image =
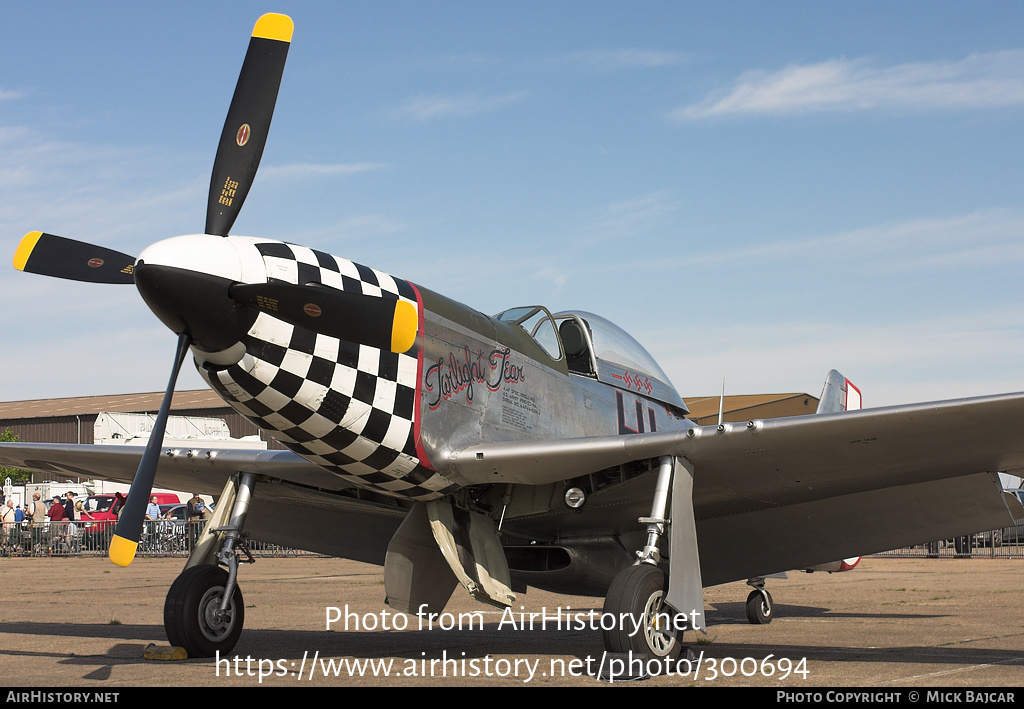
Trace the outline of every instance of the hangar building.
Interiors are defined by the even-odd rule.
[[[147,393],[4,402],[0,402],[0,432],[8,428],[24,442],[93,444],[94,425],[100,412],[137,413],[149,413],[156,416],[164,392]],[[175,391],[172,401],[171,414],[179,416],[210,417],[224,419],[233,438],[260,435],[260,430],[228,406],[211,390]],[[268,440],[268,448],[282,448],[279,444]]]

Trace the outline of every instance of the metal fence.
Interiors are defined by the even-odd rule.
[[[0,525],[0,556],[36,556],[40,557],[106,555],[114,530],[114,523],[48,522],[36,527],[27,522]],[[871,556],[906,558],[1024,558],[1024,524],[996,530],[877,553]],[[146,521],[136,555],[152,557],[188,557],[205,523],[162,520]],[[250,550],[254,556],[271,557],[307,555],[311,553],[260,542],[250,542]]]
[[[871,556],[905,558],[990,558],[1019,559],[1024,558],[1024,524],[950,539],[945,539],[879,553]]]
[[[33,525],[27,522],[0,525],[0,556],[35,556],[40,557],[106,555],[115,527],[114,522],[98,523],[60,521],[54,522],[47,521],[41,525]],[[162,520],[160,521],[145,521],[136,556],[161,557],[188,557],[205,524],[201,521],[193,522]],[[254,556],[270,557],[304,555],[308,553],[280,546],[250,541],[249,547]]]

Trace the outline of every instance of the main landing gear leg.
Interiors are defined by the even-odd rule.
[[[165,602],[164,617],[165,630],[170,643],[184,648],[190,657],[207,657],[230,652],[237,642],[244,624],[244,606],[242,594],[236,582],[240,554],[246,555],[245,563],[253,563],[254,559],[249,552],[243,530],[256,480],[256,474],[244,473],[229,483],[219,502],[218,509],[184,570],[171,586]],[[222,525],[225,510],[231,510],[227,525]],[[219,550],[215,550],[216,539],[223,539]],[[210,562],[211,556],[226,569]]]
[[[667,456],[661,458],[651,515],[638,521],[647,525],[648,537],[644,549],[638,553],[638,562],[620,573],[610,585],[602,611],[615,619],[610,630],[604,630],[605,647],[609,652],[645,655],[650,658],[675,659],[681,654],[683,629],[696,627],[703,630],[703,601],[692,504],[692,469],[687,461]],[[660,564],[662,560],[659,543],[666,530],[666,525],[671,525],[672,532],[668,579]],[[666,515],[671,490],[673,517],[671,523]],[[695,609],[691,615],[680,613],[680,609],[691,609]]]

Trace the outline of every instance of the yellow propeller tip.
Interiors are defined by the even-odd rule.
[[[22,239],[15,253],[13,261],[14,268],[20,271],[24,271],[25,266],[30,256],[41,236],[43,232],[34,231],[26,234]]]
[[[253,30],[252,37],[256,37],[281,41],[290,43],[292,37],[294,26],[292,19],[286,15],[273,13],[268,13],[259,18]]]
[[[114,534],[111,540],[108,552],[108,557],[114,564],[124,567],[128,566],[134,558],[139,543]]]

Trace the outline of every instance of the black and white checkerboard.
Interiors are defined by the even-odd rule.
[[[290,449],[315,464],[358,485],[396,496],[424,500],[440,497],[458,487],[435,472],[416,449],[416,421],[419,403],[416,390],[420,344],[401,355],[300,329],[262,313],[243,340],[247,353],[239,363],[220,370],[200,368],[200,373],[227,403]],[[294,284],[316,283],[370,296],[389,294],[411,302],[422,312],[415,288],[407,282],[347,260],[304,247],[278,242],[257,242],[270,278]]]

